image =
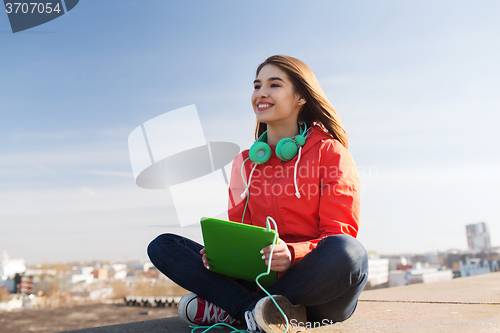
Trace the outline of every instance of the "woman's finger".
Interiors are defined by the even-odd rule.
[[[210,269],[210,264],[209,266],[208,261],[205,251],[205,249],[202,249],[200,252],[201,255],[202,253],[202,261],[205,268]]]

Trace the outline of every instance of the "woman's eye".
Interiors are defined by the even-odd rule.
[[[271,87],[281,87],[277,84],[271,84]]]
[[[253,87],[255,88],[253,89],[259,89],[261,87],[257,85]]]

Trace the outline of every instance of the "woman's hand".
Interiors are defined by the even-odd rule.
[[[202,256],[203,266],[204,264],[205,268],[210,269],[210,265],[209,267],[208,262],[206,255],[205,248],[204,248],[199,252]]]
[[[285,241],[279,239],[277,244],[274,245],[273,256],[271,260],[271,270],[280,272],[284,272],[290,268],[292,261],[292,256]],[[268,264],[269,257],[272,245],[270,245],[260,250],[265,260],[266,267]]]

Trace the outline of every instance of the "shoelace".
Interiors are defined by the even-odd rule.
[[[227,313],[224,311],[222,309],[218,316],[219,322],[227,323],[231,325],[237,323],[239,321],[233,318]],[[225,312],[226,316],[226,317],[222,319],[221,317]]]
[[[252,332],[262,332],[261,328],[260,327],[257,323],[255,319],[254,312],[252,311],[246,311],[245,314],[245,319],[247,326],[247,331]]]
[[[226,312],[219,307],[213,304],[214,303],[209,303],[209,305],[205,307],[204,314],[202,322],[205,322],[209,324],[213,324],[218,322],[221,323],[227,323],[232,324],[238,320],[234,319]],[[226,317],[225,318],[222,316],[226,315]],[[211,314],[212,310],[214,312]]]

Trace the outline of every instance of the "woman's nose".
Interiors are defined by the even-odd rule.
[[[262,89],[259,89],[258,93],[258,97],[262,99],[266,98],[268,97],[268,93],[266,89],[264,88],[260,88]]]

